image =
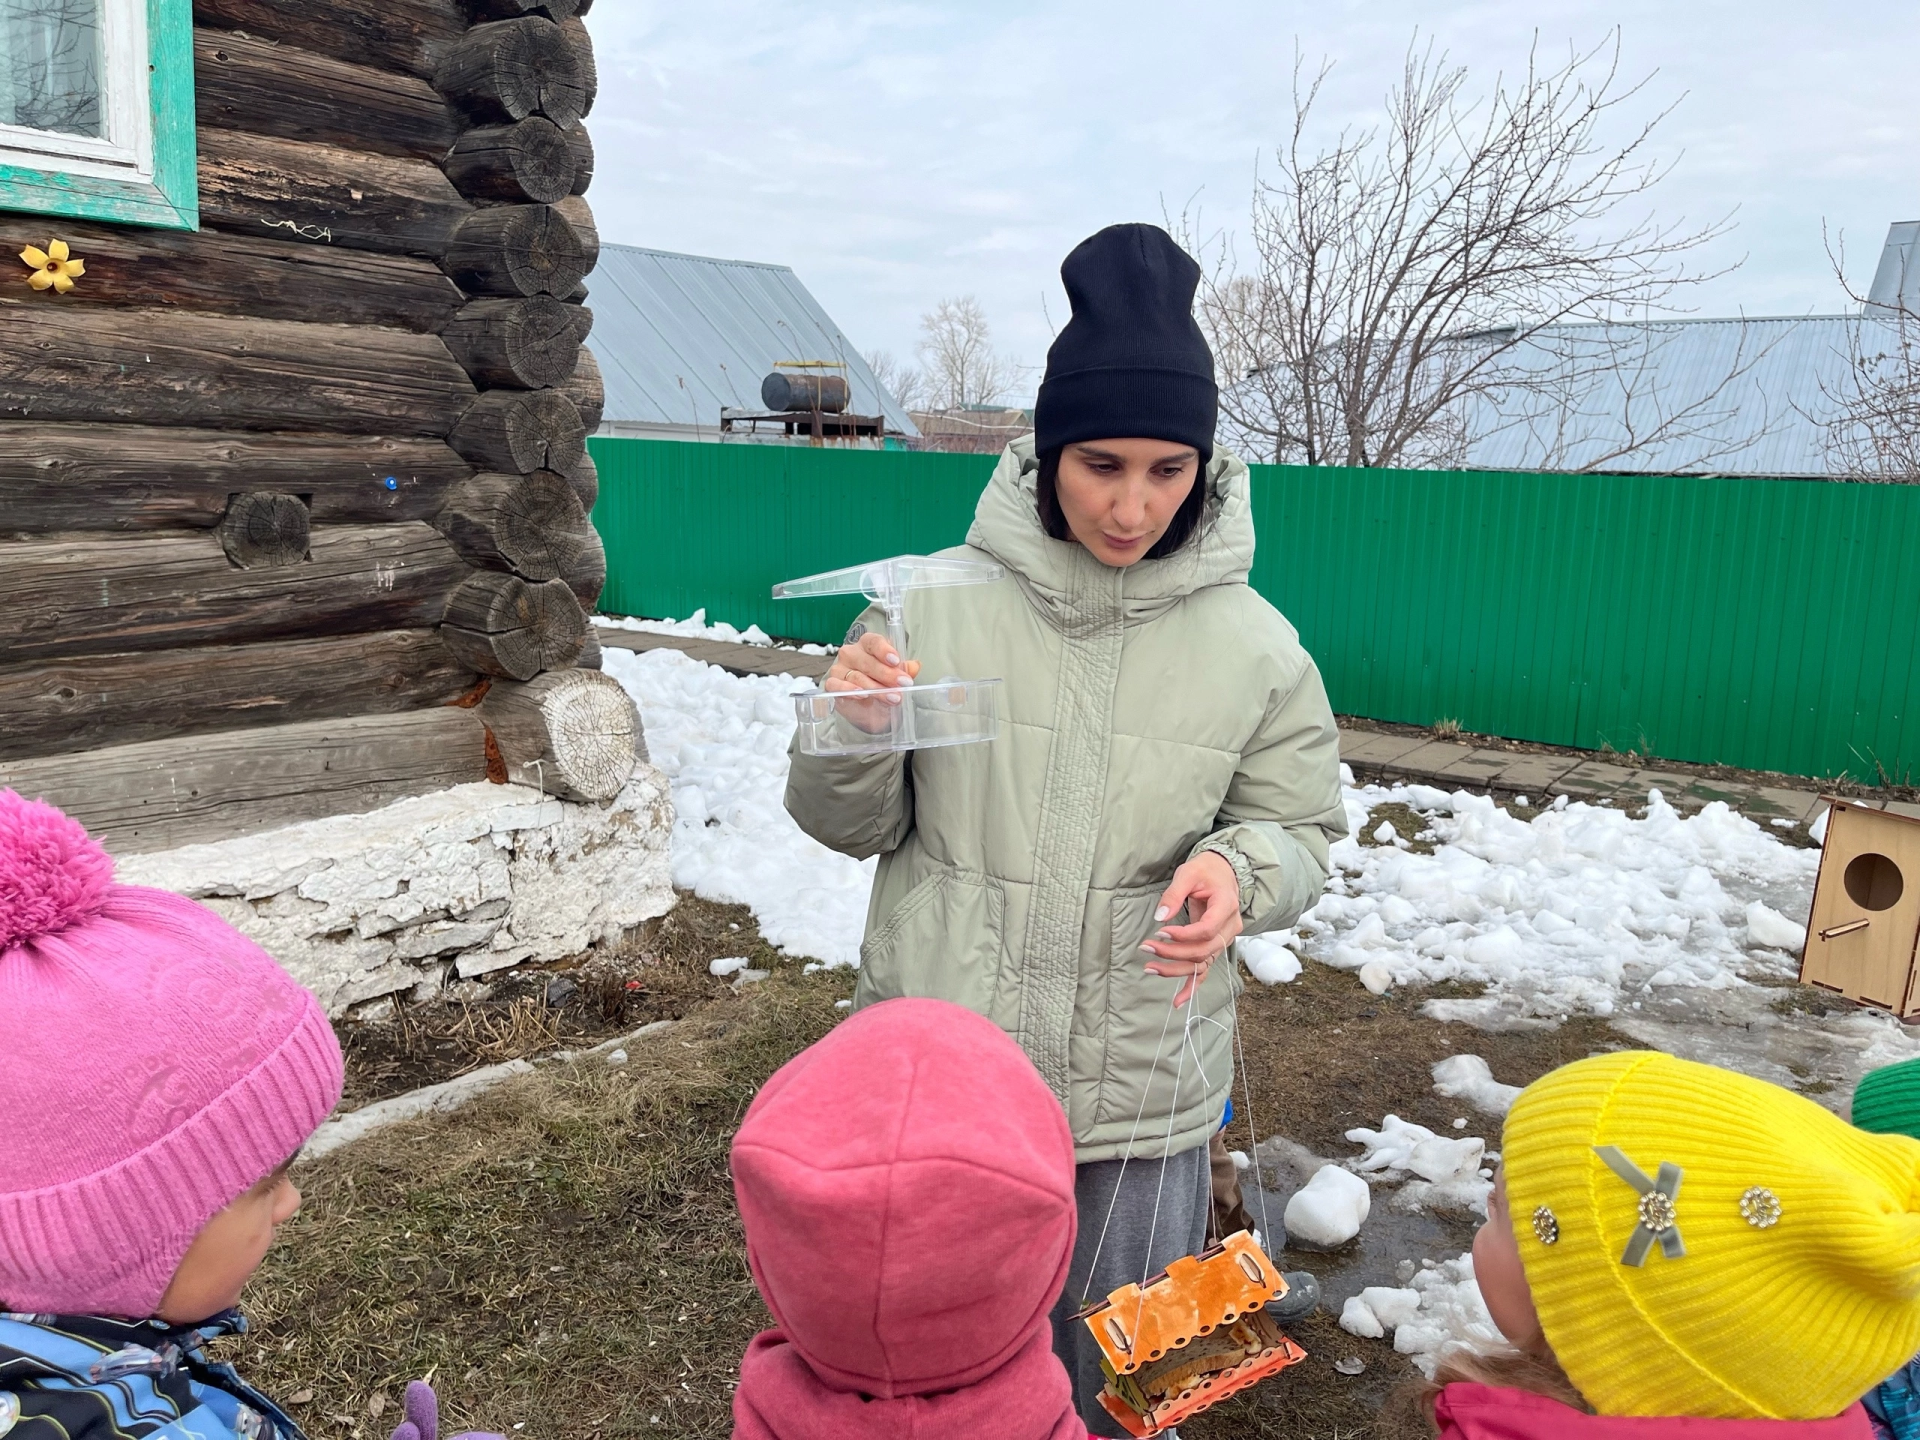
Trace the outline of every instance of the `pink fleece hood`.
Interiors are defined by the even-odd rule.
[[[1064,1282],[1075,1236],[1073,1143],[1064,1113],[1017,1044],[987,1019],[947,1002],[901,998],[864,1009],[777,1072],[755,1099],[732,1147],[732,1167],[753,1275],[780,1328],[759,1338],[747,1357],[736,1401],[737,1435],[804,1434],[816,1429],[799,1411],[835,1412],[850,1406],[877,1422],[873,1401],[909,1401],[920,1434],[934,1411],[974,1412],[966,1395],[929,1407],[923,1398],[979,1387],[981,1407],[971,1421],[996,1416],[999,1434],[1073,1434],[1070,1383],[1048,1346],[1048,1313]],[[1005,1422],[1035,1408],[1026,1425]]]

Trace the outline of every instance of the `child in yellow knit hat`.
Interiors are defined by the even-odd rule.
[[[1443,1361],[1425,1403],[1422,1430],[1452,1440],[1874,1440],[1860,1397],[1920,1350],[1920,1140],[1860,1132],[1804,1097],[1746,1076],[1652,1052],[1624,1052],[1585,1059],[1552,1072],[1521,1093],[1506,1122],[1501,1172],[1474,1250],[1475,1273],[1489,1313],[1515,1350],[1504,1357],[1457,1352]]]

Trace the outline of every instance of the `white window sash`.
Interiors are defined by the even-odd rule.
[[[0,165],[22,166],[70,175],[152,184],[155,169],[151,111],[149,42],[146,0],[102,0],[102,111],[106,134],[102,137],[79,136],[0,123]]]

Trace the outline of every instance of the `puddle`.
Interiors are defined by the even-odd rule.
[[[1314,1251],[1287,1246],[1282,1268],[1309,1270],[1321,1281],[1324,1306],[1337,1317],[1346,1300],[1369,1286],[1405,1286],[1424,1260],[1438,1262],[1455,1258],[1470,1248],[1481,1218],[1470,1212],[1401,1213],[1391,1207],[1392,1191],[1375,1188],[1374,1205],[1356,1240],[1338,1251]],[[1409,1261],[1412,1269],[1401,1269]]]

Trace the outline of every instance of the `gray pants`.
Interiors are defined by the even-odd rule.
[[[1084,1323],[1072,1318],[1087,1300],[1156,1274],[1175,1258],[1198,1253],[1205,1246],[1210,1197],[1208,1148],[1204,1145],[1168,1157],[1125,1162],[1099,1161],[1076,1167],[1077,1238],[1068,1282],[1052,1314],[1054,1347],[1073,1381],[1076,1410],[1094,1436],[1124,1437],[1127,1433],[1101,1406],[1098,1397],[1105,1385],[1099,1349]]]

